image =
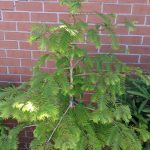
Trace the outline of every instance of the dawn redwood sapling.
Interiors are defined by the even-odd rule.
[[[113,150],[141,150],[142,148],[141,142],[139,137],[139,133],[132,128],[129,123],[132,117],[131,115],[130,108],[126,105],[124,105],[117,99],[125,93],[125,77],[133,72],[144,78],[140,70],[131,68],[128,67],[117,59],[112,53],[106,54],[97,54],[94,56],[89,55],[87,51],[84,47],[80,47],[80,44],[90,43],[100,49],[102,45],[100,31],[105,30],[111,40],[112,50],[119,50],[119,44],[114,31],[117,26],[112,23],[115,16],[112,14],[105,14],[95,13],[101,20],[99,24],[91,27],[87,26],[89,24],[75,18],[80,14],[80,8],[82,5],[82,0],[60,0],[60,4],[67,5],[70,11],[70,16],[74,19],[71,23],[63,21],[58,25],[50,26],[46,24],[37,24],[33,26],[31,36],[29,42],[38,42],[40,48],[46,51],[33,68],[33,76],[30,81],[18,87],[14,87],[7,89],[0,94],[0,115],[3,119],[12,118],[16,119],[20,125],[12,129],[6,138],[6,141],[10,142],[13,132],[13,137],[17,135],[20,130],[26,127],[35,126],[34,134],[34,138],[30,145],[30,150],[98,150],[110,148]],[[50,73],[43,71],[42,66],[49,60],[53,60],[55,62],[56,70]],[[91,97],[88,103],[85,103],[83,99],[86,92],[91,93]],[[135,23],[127,21],[125,24],[129,30],[133,30]],[[15,150],[16,146],[11,147],[11,141],[9,146],[5,146],[5,150]],[[13,138],[13,144],[17,146],[16,138]]]

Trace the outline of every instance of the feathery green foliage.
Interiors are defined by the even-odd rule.
[[[114,30],[114,26],[112,22],[112,14],[109,15],[97,14],[103,21],[103,23],[89,29],[88,24],[84,22],[74,19],[74,23],[69,23],[62,21],[60,25],[51,26],[45,25],[37,25],[33,26],[30,42],[38,42],[41,49],[47,50],[47,54],[43,55],[34,67],[33,70],[33,76],[30,81],[18,87],[7,88],[2,92],[0,94],[0,117],[5,119],[10,118],[16,119],[20,124],[20,126],[35,125],[34,138],[30,146],[31,150],[100,150],[105,147],[111,148],[114,150],[142,150],[141,141],[138,133],[129,124],[132,117],[129,107],[118,100],[125,92],[125,83],[126,75],[136,72],[144,78],[141,73],[123,64],[112,54],[103,54],[95,56],[90,56],[85,49],[80,47],[79,44],[82,43],[90,42],[94,44],[96,48],[100,48],[102,45],[99,38],[99,32],[101,28],[106,30],[110,35],[112,48],[117,49],[119,46]],[[61,0],[61,3],[69,6],[73,17],[76,12],[81,6],[81,0]],[[54,72],[50,73],[42,71],[41,67],[50,59],[55,61],[56,68]],[[19,130],[14,128],[7,134],[7,138],[11,140],[9,146],[13,146],[7,150],[15,149],[17,143],[13,142],[12,137],[16,136]],[[147,132],[143,132],[138,128],[144,141],[148,139],[148,135]],[[86,93],[91,93],[90,101],[86,103],[84,97]]]

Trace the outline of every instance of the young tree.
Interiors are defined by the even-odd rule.
[[[0,97],[1,101],[0,106],[0,116],[3,118],[14,118],[20,123],[19,127],[13,128],[5,141],[11,144],[5,144],[5,150],[16,149],[17,142],[10,137],[17,135],[20,129],[31,126],[35,126],[34,135],[34,139],[30,146],[31,150],[100,150],[105,147],[105,148],[110,147],[114,150],[142,150],[141,143],[138,137],[139,133],[134,132],[133,128],[129,126],[129,122],[132,117],[128,106],[121,103],[118,99],[125,91],[124,87],[126,75],[132,73],[133,71],[141,75],[139,70],[135,70],[123,64],[112,54],[98,54],[94,56],[90,56],[85,49],[80,47],[79,43],[91,42],[96,48],[100,48],[102,45],[99,32],[101,30],[106,30],[111,40],[112,49],[118,49],[119,47],[115,34],[114,29],[117,25],[113,25],[112,21],[115,16],[111,14],[96,14],[103,22],[90,28],[89,28],[88,24],[75,18],[80,10],[82,0],[60,0],[61,4],[67,5],[69,7],[70,13],[74,21],[70,23],[63,21],[58,25],[51,26],[43,24],[33,26],[30,42],[38,41],[41,49],[47,49],[46,54],[42,56],[33,69],[33,76],[30,81],[18,87],[10,88],[1,93]],[[43,64],[50,59],[55,61],[56,69],[50,73],[44,72],[41,68]],[[89,102],[85,103],[84,100],[84,96],[87,92],[92,94]],[[125,24],[131,31],[133,28],[133,24],[128,22]]]

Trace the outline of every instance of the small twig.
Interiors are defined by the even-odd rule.
[[[73,100],[71,100],[69,105],[62,116],[61,117],[59,121],[54,129],[51,134],[49,138],[46,143],[47,144],[50,142],[54,134],[58,128],[62,121],[65,116],[69,110],[71,107],[72,109],[72,104],[73,106],[72,101]],[[89,111],[90,110],[94,111],[96,109],[90,108],[85,106],[85,109],[86,107]]]
[[[75,16],[77,15],[73,14],[71,15],[73,19],[73,22],[75,25],[76,21],[76,17]]]
[[[59,121],[54,129],[51,134],[49,138],[46,143],[47,145],[49,143],[57,129],[61,123],[64,117],[67,113],[71,107],[71,104],[69,104],[69,105],[64,113],[61,117]]]
[[[77,61],[73,66],[74,69],[80,62],[81,62],[84,57],[78,60]]]

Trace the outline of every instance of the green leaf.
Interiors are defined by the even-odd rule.
[[[142,112],[150,113],[150,108],[144,108],[143,107]]]
[[[42,65],[46,64],[45,63],[49,58],[49,54],[46,54],[42,56],[41,57],[37,62],[34,67],[35,72],[37,69],[41,69],[39,68],[43,66]]]
[[[147,99],[147,96],[141,93],[142,92],[132,91],[126,91],[129,93],[133,95],[135,95],[143,97]]]
[[[88,32],[88,37],[91,42],[95,44],[96,48],[100,48],[101,46],[100,38],[97,30],[95,29],[90,29]]]
[[[81,1],[84,1],[82,0],[60,0],[60,3],[63,5],[67,5],[69,7],[70,11],[70,12],[74,14],[74,13],[78,13],[76,12],[80,9],[81,5]]]
[[[130,31],[134,31],[135,29],[135,25],[137,22],[138,21],[134,21],[126,20],[125,23],[125,27]]]
[[[146,105],[148,101],[149,100],[144,100],[146,101],[143,101],[139,107],[138,112],[139,113],[141,113],[142,110],[143,112],[143,110]]]
[[[115,34],[116,33],[110,32],[111,42],[113,50],[114,49],[118,49],[119,47],[119,43],[117,38]]]

